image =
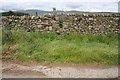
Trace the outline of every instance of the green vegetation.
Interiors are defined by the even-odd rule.
[[[29,15],[28,13],[16,12],[10,11],[8,12],[3,12],[1,13],[3,17],[4,16],[13,16],[11,15],[18,16]]]
[[[81,63],[83,64],[88,63],[107,64],[118,64],[118,42],[117,44],[118,39],[117,34],[112,33],[105,35],[101,35],[95,34],[97,35],[89,34],[77,34],[73,33],[64,35],[58,35],[54,32],[50,33],[31,32],[26,32],[10,30],[3,30],[3,51],[9,46],[15,46],[15,48],[9,51],[14,55],[7,57],[3,57],[3,59],[15,59],[23,61],[41,61],[58,62],[77,63]],[[9,33],[9,38],[8,36]]]
[[[36,12],[36,16],[38,16],[38,12]]]
[[[63,16],[59,16],[59,26],[62,27],[63,25]]]
[[[53,14],[56,15],[56,8],[53,8]]]

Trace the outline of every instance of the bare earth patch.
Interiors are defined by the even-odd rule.
[[[103,65],[87,64],[81,64],[65,63],[58,63],[42,62],[41,63],[35,62],[25,62],[13,61],[15,62],[11,61],[3,61],[3,71],[2,69],[3,75],[2,73],[3,78],[114,78],[118,77],[118,66],[110,65]]]

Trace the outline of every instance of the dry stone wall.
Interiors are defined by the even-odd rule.
[[[8,17],[2,16],[2,23],[3,21],[2,25],[3,29],[5,27],[9,27],[11,29],[22,30],[26,32],[50,32],[54,31],[58,33],[59,34],[61,34],[73,32],[77,33],[90,34],[90,33],[95,34],[106,34],[110,32],[116,32],[116,34],[119,30],[119,26],[120,16],[119,14],[66,14],[56,15],[50,14],[46,14],[43,16],[20,16],[22,17],[18,16],[6,16]],[[60,17],[62,17],[62,22],[60,22]]]

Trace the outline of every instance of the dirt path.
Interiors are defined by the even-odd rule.
[[[91,65],[86,65],[70,64],[66,64],[62,63],[64,64],[56,63],[41,63],[37,64],[33,63],[25,64],[27,63],[12,63],[4,62],[3,65],[3,75],[2,73],[3,78],[114,78],[118,76],[118,67],[116,66],[103,66],[95,65],[89,66]]]

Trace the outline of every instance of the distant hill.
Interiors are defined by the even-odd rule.
[[[19,10],[14,12],[18,12],[27,13],[31,15],[35,15],[37,11],[38,15],[42,15],[46,13],[53,13],[53,11],[47,11],[34,9],[31,9],[27,10]],[[94,12],[80,11],[74,11],[76,10],[68,11],[64,11],[58,10],[57,13],[90,13],[103,14],[120,14],[116,12]]]
[[[32,9],[30,10],[20,10],[17,12],[29,13],[31,15],[35,15],[37,11],[38,15],[41,15],[42,13],[42,15],[46,13],[54,13],[51,11],[37,10]]]
[[[29,15],[29,13],[18,12],[8,11],[9,12],[4,12],[0,13],[2,16],[13,16],[11,15],[18,16]]]

